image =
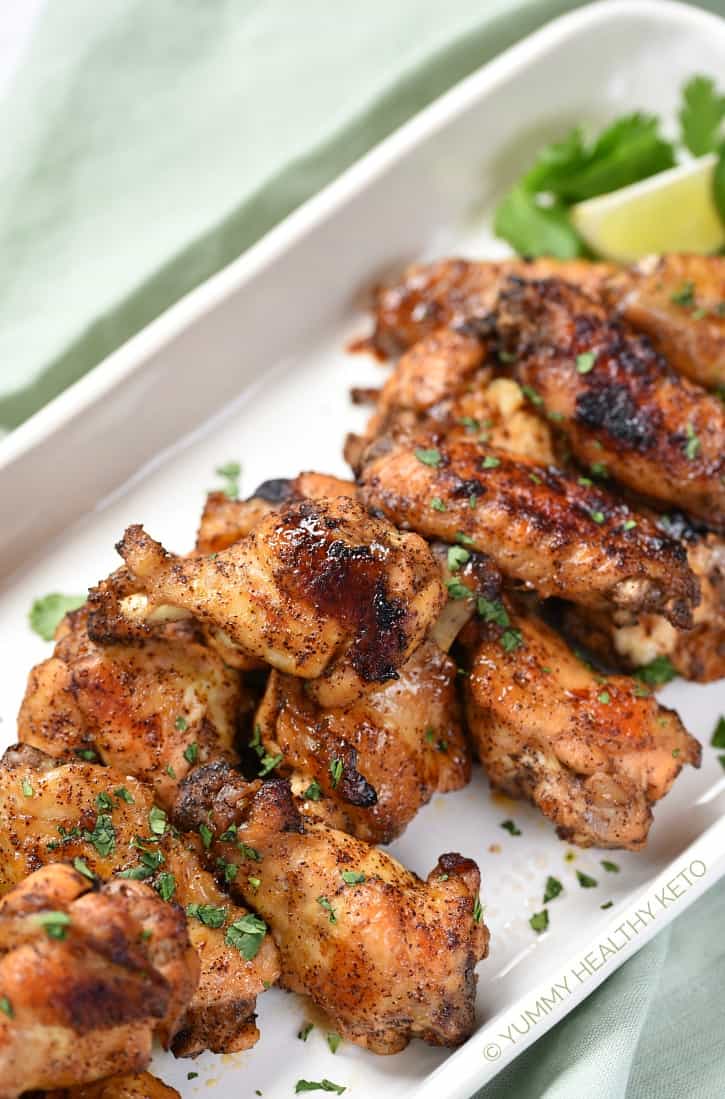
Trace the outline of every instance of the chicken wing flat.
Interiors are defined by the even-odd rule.
[[[177,786],[192,765],[223,756],[235,762],[234,740],[240,719],[252,705],[237,672],[225,666],[221,658],[184,627],[171,627],[162,638],[147,638],[129,643],[98,645],[88,637],[88,610],[84,608],[67,616],[59,628],[53,657],[32,669],[18,719],[18,738],[58,758],[70,758],[89,751],[103,762],[152,785],[160,802],[169,807],[175,800]]]
[[[725,525],[725,407],[720,400],[676,374],[644,335],[636,335],[630,327],[612,318],[605,308],[562,280],[551,279],[528,282],[511,280],[499,296],[495,321],[507,357],[513,357],[512,371],[542,413],[555,416],[577,459],[587,466],[602,465],[622,484],[644,496],[677,506],[717,528]]]
[[[4,1006],[0,1024],[0,1097],[12,1099],[27,1090],[86,1084],[116,1072],[139,1072],[148,1065],[154,1033],[167,1045],[196,986],[199,962],[188,940],[185,917],[178,907],[165,904],[145,883],[116,881],[95,889],[86,876],[69,866],[57,865],[39,869],[0,900],[0,994]]]
[[[444,260],[409,268],[398,283],[377,290],[374,304],[376,324],[374,342],[380,351],[396,353],[430,334],[439,325],[458,326],[483,319],[494,310],[499,292],[510,275],[525,279],[559,278],[565,280],[618,312],[636,330],[647,333],[675,369],[706,388],[721,388],[725,383],[725,261],[724,257],[672,254],[660,257],[651,257],[631,267],[584,261],[562,261],[554,259],[489,261]]]
[[[149,1073],[145,1072],[139,1074],[110,1077],[97,1083],[76,1087],[39,1093],[35,1093],[33,1099],[182,1099],[177,1091]]]
[[[472,442],[451,442],[425,437],[418,444],[383,440],[373,446],[359,479],[361,500],[397,523],[424,536],[460,544],[488,555],[503,573],[536,589],[543,597],[559,595],[586,606],[623,608],[633,614],[645,610],[657,611],[677,625],[689,626],[699,592],[682,545],[659,532],[645,517],[635,516],[625,505],[586,482]]]
[[[380,1054],[399,1051],[415,1036],[440,1045],[457,1045],[470,1034],[474,1024],[475,965],[487,952],[488,934],[478,899],[479,873],[475,863],[456,854],[443,855],[425,883],[385,853],[349,835],[321,825],[303,826],[285,780],[247,784],[223,762],[195,770],[183,784],[177,816],[183,827],[209,827],[214,835],[210,851],[240,867],[230,888],[248,898],[269,925],[282,956],[282,981],[286,988],[308,995],[329,1015],[341,1035]]]
[[[318,681],[311,687],[322,705],[342,705],[374,684],[389,681],[429,631],[445,600],[436,565],[425,542],[415,535],[402,534],[384,521],[371,518],[353,499],[342,497],[334,500],[293,502],[265,518],[242,540],[209,557],[184,559],[169,554],[139,527],[129,528],[118,548],[129,569],[151,603],[178,606],[225,632],[234,645],[287,673]]]
[[[91,878],[106,879],[118,874],[121,880],[144,880],[164,897],[182,904],[189,913],[189,937],[201,963],[199,985],[173,1037],[172,1047],[177,1056],[192,1056],[208,1048],[216,1052],[231,1052],[251,1047],[260,1036],[254,1022],[255,999],[263,989],[276,981],[279,972],[277,952],[268,936],[254,959],[246,959],[228,938],[228,929],[248,917],[247,910],[231,902],[199,860],[194,847],[175,835],[163,812],[154,806],[152,791],[135,780],[112,769],[82,762],[61,765],[31,747],[8,749],[0,765],[0,817],[9,824],[0,834],[0,894],[40,865],[80,859]]]
[[[515,611],[509,603],[487,607],[487,623],[473,649],[469,676],[465,683],[468,726],[481,760],[493,785],[512,796],[528,798],[557,825],[559,836],[581,846],[640,848],[645,844],[652,819],[651,805],[664,796],[686,762],[699,767],[700,745],[684,728],[675,712],[663,708],[636,682],[623,676],[601,677],[572,653],[560,636],[534,615]],[[513,651],[502,644],[503,629],[516,629],[523,643]]]
[[[256,716],[256,735],[269,757],[283,757],[275,772],[289,777],[294,795],[303,800],[302,810],[304,818],[318,818],[371,843],[387,843],[400,834],[416,813],[436,793],[462,788],[470,779],[470,757],[461,726],[456,687],[457,665],[432,641],[424,642],[401,668],[397,679],[370,692],[346,707],[323,709],[307,696],[300,680],[273,671]]]

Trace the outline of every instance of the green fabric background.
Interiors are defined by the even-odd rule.
[[[523,35],[577,4],[546,0],[365,0],[50,0],[3,101],[4,139],[0,144],[0,251],[4,281],[0,302],[0,427],[16,426],[188,290],[238,255],[271,226],[438,94]],[[482,1099],[619,1099],[712,1099],[725,1094],[725,947],[725,886],[720,886],[660,935],[568,1017],[480,1093]],[[700,5],[724,12],[725,0]]]

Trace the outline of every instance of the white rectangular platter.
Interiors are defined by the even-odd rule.
[[[245,495],[264,479],[313,468],[345,473],[340,449],[345,431],[359,429],[367,413],[350,405],[349,387],[380,384],[383,367],[344,349],[350,338],[366,332],[363,294],[378,277],[413,259],[455,252],[501,254],[487,227],[495,196],[523,169],[534,147],[582,121],[598,124],[639,107],[674,117],[680,86],[694,72],[721,74],[725,68],[725,22],[679,4],[617,0],[591,6],[551,24],[453,89],[310,201],[227,269],[193,292],[0,445],[0,573],[0,633],[4,663],[0,708],[2,745],[13,742],[15,716],[30,665],[48,655],[48,647],[27,628],[27,611],[34,597],[50,591],[82,591],[117,565],[113,545],[129,522],[143,522],[152,535],[181,552],[190,547],[206,490],[215,486],[214,468],[230,459],[242,462]],[[454,1054],[413,1043],[403,1054],[381,1059],[345,1043],[333,1057],[318,1026],[305,1044],[295,1038],[301,1022],[315,1017],[302,1001],[275,989],[259,998],[260,1043],[248,1053],[180,1062],[159,1054],[155,1069],[186,1096],[288,1098],[298,1078],[332,1078],[356,1096],[464,1099],[572,1008],[623,961],[725,873],[725,774],[708,742],[717,715],[725,706],[723,682],[702,687],[676,682],[662,693],[705,746],[703,768],[683,775],[658,811],[648,847],[643,853],[615,855],[621,873],[605,874],[597,852],[578,852],[571,863],[549,824],[534,810],[491,794],[481,774],[461,793],[435,798],[392,849],[408,866],[424,874],[442,851],[459,850],[479,861],[492,944],[490,956],[479,968],[478,1032]],[[561,878],[565,893],[550,906],[550,930],[537,938],[527,922],[540,905],[547,874]],[[577,868],[598,879],[598,888],[579,889]],[[512,816],[523,834],[512,837],[499,825]]]

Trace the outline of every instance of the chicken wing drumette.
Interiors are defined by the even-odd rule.
[[[201,642],[190,623],[178,623],[165,627],[161,635],[114,643],[108,636],[103,646],[90,639],[88,631],[88,607],[68,615],[59,628],[53,657],[32,669],[18,718],[18,738],[57,758],[72,758],[89,751],[103,762],[152,785],[161,804],[172,805],[178,784],[192,765],[213,758],[237,759],[233,744],[242,715],[251,708],[251,700],[235,670],[226,667],[219,655]]]
[[[229,928],[249,917],[246,909],[234,904],[200,863],[195,846],[175,834],[147,787],[114,769],[81,762],[62,764],[25,745],[7,751],[0,765],[0,817],[9,823],[0,833],[0,894],[13,886],[29,872],[44,864],[80,859],[89,876],[104,880],[118,874],[122,880],[146,880],[164,897],[182,904],[189,914],[189,936],[201,962],[200,983],[173,1037],[172,1048],[178,1056],[192,1056],[208,1048],[221,1053],[249,1048],[260,1037],[254,1021],[256,997],[278,978],[278,956],[270,937],[265,937],[255,958],[246,958],[229,939]],[[220,866],[221,876],[234,872]]]
[[[351,498],[292,501],[264,519],[244,539],[209,557],[179,558],[168,553],[139,527],[129,528],[118,548],[137,584],[152,605],[169,604],[189,611],[202,622],[223,631],[233,645],[284,672],[315,681],[310,688],[322,705],[344,704],[376,684],[390,680],[427,633],[443,605],[444,595],[437,569],[426,543],[415,535],[402,534],[386,522],[371,517]]]
[[[440,440],[437,436],[423,436],[417,441],[380,440],[371,447],[358,480],[362,500],[402,526],[449,543],[461,542],[489,556],[503,573],[537,589],[543,597],[558,595],[587,606],[621,608],[633,614],[647,609],[662,613],[677,625],[689,625],[699,594],[682,546],[608,494],[569,475],[472,442]]]
[[[478,898],[479,874],[475,863],[455,854],[443,855],[425,883],[386,854],[353,837],[321,825],[303,825],[284,779],[248,785],[223,762],[195,770],[183,784],[176,816],[182,826],[212,829],[211,853],[239,867],[230,889],[249,900],[268,923],[282,957],[282,982],[286,988],[309,995],[331,1017],[338,1033],[376,1052],[389,1053],[402,1049],[412,1037],[420,1037],[433,1044],[456,1045],[466,1038],[474,1025],[475,965],[487,952],[488,935]]]
[[[36,871],[0,899],[0,997],[4,1006],[0,1021],[0,1097],[14,1099],[26,1090],[86,1084],[120,1071],[139,1072],[148,1065],[154,1034],[167,1046],[196,987],[199,961],[188,939],[184,915],[178,907],[165,904],[145,883],[118,880],[95,889],[86,876],[69,866],[55,864]]]
[[[470,672],[465,682],[468,728],[492,784],[510,795],[527,797],[555,822],[560,836],[581,846],[640,848],[645,844],[652,818],[651,805],[666,794],[685,763],[699,766],[700,745],[684,728],[676,713],[662,707],[635,681],[623,676],[601,677],[572,653],[560,636],[534,614],[516,611],[510,603],[499,601],[482,607],[485,623],[477,633],[469,628]],[[517,645],[501,643],[514,630]]]

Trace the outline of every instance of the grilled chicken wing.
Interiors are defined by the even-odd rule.
[[[432,640],[423,643],[400,670],[399,678],[372,691],[345,708],[323,709],[307,697],[300,680],[273,671],[256,717],[257,736],[269,757],[283,757],[275,773],[289,776],[294,794],[303,800],[304,818],[317,818],[369,842],[387,843],[397,836],[434,793],[460,789],[470,779],[470,758],[461,727],[455,685],[457,668]]]
[[[497,329],[507,354],[516,358],[512,369],[517,380],[530,388],[541,411],[555,415],[578,460],[587,465],[603,464],[620,483],[645,496],[675,505],[719,528],[725,524],[725,406],[716,398],[674,373],[648,340],[610,316],[605,308],[560,279],[510,283],[499,297],[496,316]]]
[[[643,516],[634,517],[627,507],[606,493],[563,474],[472,442],[439,442],[435,437],[420,440],[421,446],[384,440],[374,445],[359,480],[362,501],[398,523],[428,537],[454,543],[458,541],[490,556],[503,573],[537,589],[542,596],[561,595],[584,606],[621,608],[633,613],[650,609],[664,614],[675,624],[687,626],[698,597],[697,585],[688,568],[685,551],[679,543],[660,534]]]
[[[93,1084],[40,1093],[36,1093],[34,1099],[182,1099],[178,1092],[149,1073],[145,1072],[140,1074],[111,1077]]]
[[[308,995],[330,1015],[339,1034],[376,1052],[389,1053],[402,1049],[413,1036],[441,1045],[457,1045],[470,1033],[474,1023],[475,964],[487,953],[488,934],[478,899],[479,875],[476,864],[458,855],[443,855],[425,883],[381,851],[339,831],[316,825],[303,828],[285,781],[246,784],[222,762],[195,770],[184,783],[176,816],[184,826],[211,826],[215,837],[210,851],[240,866],[231,888],[249,900],[268,923],[282,956],[282,981],[286,987]]]
[[[278,959],[273,943],[267,939],[255,959],[247,961],[226,937],[229,926],[245,918],[246,911],[233,903],[200,864],[195,849],[174,835],[163,814],[154,807],[152,792],[132,778],[110,768],[79,762],[61,765],[31,747],[24,746],[7,751],[0,765],[0,818],[9,823],[0,833],[0,894],[42,864],[81,859],[89,872],[103,880],[115,874],[144,880],[191,911],[188,934],[201,962],[200,984],[173,1038],[173,1051],[180,1056],[192,1056],[207,1048],[223,1053],[249,1048],[259,1037],[254,1021],[255,997],[278,978]],[[197,913],[213,914],[205,921]]]
[[[685,763],[699,766],[700,745],[684,728],[675,712],[663,708],[634,681],[620,675],[603,679],[575,656],[558,635],[533,614],[515,613],[510,604],[500,603],[489,615],[481,637],[473,646],[470,673],[465,682],[468,728],[492,784],[513,796],[529,798],[556,824],[559,836],[581,846],[640,848],[645,844],[652,818],[651,805],[665,795]],[[502,645],[504,630],[517,629],[522,643],[514,649]]]
[[[37,870],[0,900],[0,995],[4,1006],[0,1022],[0,1098],[13,1099],[26,1090],[88,1083],[118,1071],[139,1072],[150,1061],[152,1036],[156,1033],[166,1046],[197,984],[198,960],[188,941],[184,916],[178,907],[167,905],[143,882],[117,881],[94,890],[89,879],[69,866],[55,865]]]
[[[234,740],[241,715],[252,706],[238,676],[183,623],[169,628],[164,637],[148,638],[130,643],[98,645],[88,637],[86,608],[68,615],[60,627],[53,657],[32,669],[18,720],[18,738],[58,758],[68,758],[87,750],[117,769],[152,785],[161,804],[173,805],[178,784],[193,764],[223,756],[235,762]]]
[[[139,527],[128,528],[118,550],[152,604],[178,605],[226,633],[234,645],[287,673],[317,681],[310,686],[321,705],[344,704],[374,684],[389,681],[423,639],[445,599],[434,561],[426,544],[415,535],[402,534],[384,521],[372,519],[353,499],[342,497],[334,500],[293,502],[266,518],[241,541],[210,557],[185,559],[169,554]]]
[[[374,341],[379,349],[392,354],[429,335],[439,325],[458,326],[483,319],[494,310],[499,292],[510,275],[524,279],[559,278],[575,285],[620,313],[635,329],[647,333],[676,370],[705,387],[714,388],[725,386],[725,261],[723,257],[674,254],[649,258],[625,269],[611,264],[549,259],[470,262],[457,258],[409,268],[398,283],[378,290],[375,301],[376,329]]]

